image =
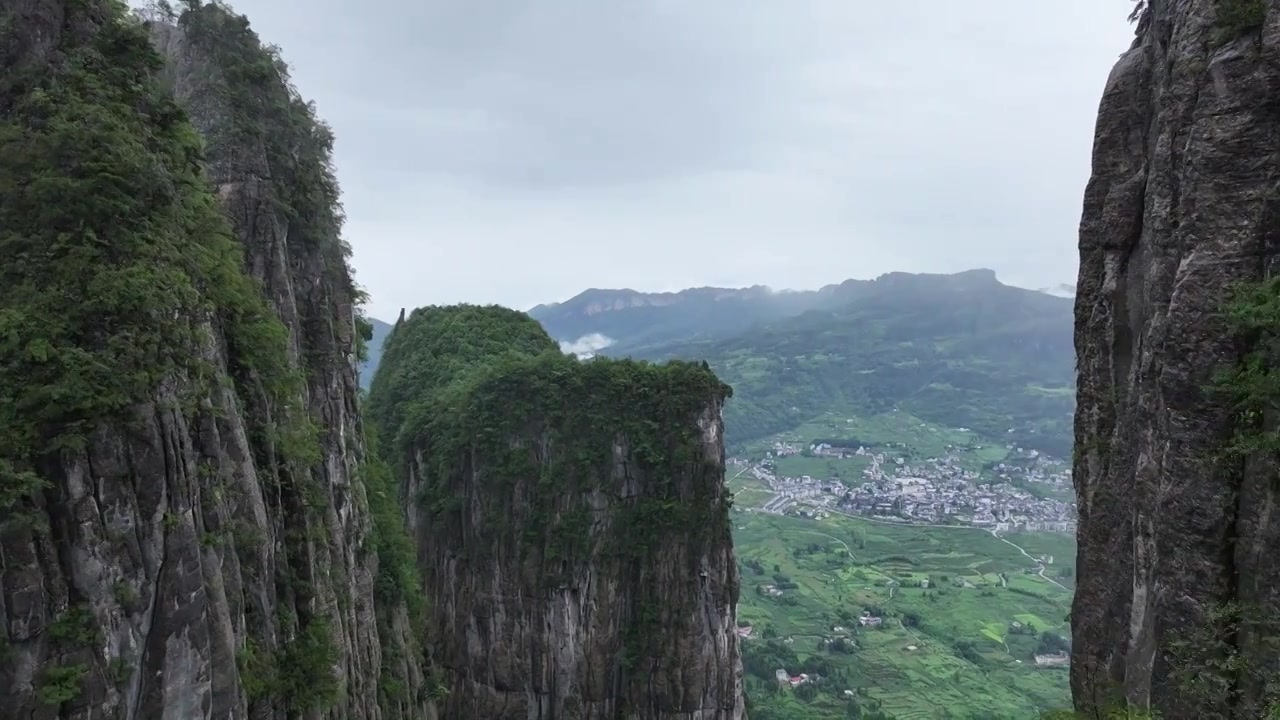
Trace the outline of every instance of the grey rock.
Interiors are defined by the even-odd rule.
[[[708,397],[701,415],[687,419],[702,440],[686,471],[669,478],[644,474],[624,434],[613,443],[614,470],[598,484],[586,486],[557,477],[551,504],[557,514],[585,506],[589,524],[585,546],[556,547],[526,540],[543,521],[530,516],[534,494],[547,491],[537,477],[514,479],[510,494],[487,487],[498,481],[483,457],[474,457],[444,481],[455,498],[464,499],[457,521],[442,519],[414,502],[409,511],[431,604],[427,633],[451,694],[441,704],[441,716],[503,720],[740,720],[745,717],[736,618],[739,583],[730,534],[724,467],[722,397]],[[657,537],[641,557],[626,557],[618,549],[646,540],[632,535],[621,518],[629,507],[656,496],[670,482],[682,505],[693,509],[702,522],[681,525]],[[547,462],[552,453],[581,453],[582,447],[555,447],[542,431],[532,430],[510,441]],[[419,454],[408,475],[407,497],[417,497],[430,467]],[[656,622],[641,631],[641,650],[627,631],[645,627],[638,616],[649,613]],[[562,399],[571,406],[588,400],[568,393]]]
[[[225,132],[233,112],[217,58],[174,26],[154,25],[152,37],[167,62],[167,81],[209,143],[209,172],[245,252],[245,269],[261,282],[270,305],[287,326],[292,362],[306,378],[297,403],[321,431],[319,461],[307,468],[279,463],[274,446],[251,427],[289,410],[277,406],[241,368],[234,367],[216,318],[182,318],[210,338],[198,354],[215,372],[209,390],[187,375],[173,374],[132,410],[132,423],[100,423],[84,448],[64,451],[37,468],[50,487],[34,499],[29,521],[4,523],[0,535],[0,718],[91,720],[283,720],[287,718],[362,720],[436,717],[421,693],[422,669],[407,664],[393,673],[405,681],[411,701],[385,713],[378,703],[383,648],[412,646],[403,609],[375,607],[376,557],[366,543],[371,523],[358,470],[365,456],[357,392],[353,286],[336,223],[302,227],[267,196],[268,181],[276,171],[262,147],[267,135],[295,130],[265,125],[256,136]],[[238,661],[250,642],[265,653],[280,648],[311,618],[326,619],[336,653],[337,704],[327,711],[292,712],[272,697],[250,698]],[[91,38],[103,16],[103,1],[21,0],[3,6],[13,22],[3,60],[28,66],[56,59],[63,45]],[[43,703],[37,690],[51,669],[82,666],[77,696],[57,706]],[[379,612],[394,632],[380,637]]]
[[[1072,610],[1073,644],[1071,678],[1075,707],[1088,713],[1122,703],[1157,710],[1163,718],[1261,718],[1267,687],[1257,677],[1280,677],[1277,652],[1262,643],[1269,630],[1246,623],[1234,637],[1214,623],[1218,609],[1237,603],[1260,617],[1280,618],[1280,537],[1274,463],[1260,458],[1245,462],[1222,452],[1235,428],[1230,403],[1209,389],[1216,371],[1236,361],[1243,346],[1225,322],[1223,308],[1235,284],[1274,275],[1280,229],[1280,7],[1268,0],[1263,27],[1228,38],[1218,28],[1217,0],[1157,0],[1149,3],[1132,47],[1119,59],[1106,84],[1096,128],[1092,177],[1086,190],[1080,230],[1080,266],[1076,304],[1078,400],[1074,473],[1079,510],[1077,590]],[[1222,659],[1180,644],[1204,633],[1220,637],[1223,648],[1249,664],[1248,678],[1234,680],[1221,670]],[[1196,681],[1226,680],[1225,692],[1200,692]]]

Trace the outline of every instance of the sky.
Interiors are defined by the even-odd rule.
[[[1111,67],[1134,37],[1121,0],[876,0],[373,0],[230,0],[266,41],[280,46],[297,85],[337,134],[335,157],[358,281],[370,291],[372,316],[393,320],[400,308],[460,302],[497,303],[522,309],[568,298],[590,287],[666,291],[698,286],[806,288],[893,271],[944,272],[990,267],[1007,283],[1036,288],[1075,281],[1077,232],[1098,100]]]

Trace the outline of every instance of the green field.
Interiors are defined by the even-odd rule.
[[[999,538],[982,529],[887,523],[837,514],[818,521],[758,512],[774,495],[757,480],[735,468],[728,476],[734,495],[734,538],[743,581],[738,622],[753,625],[752,636],[742,642],[747,692],[752,720],[825,720],[839,718],[1033,718],[1070,705],[1067,669],[1036,667],[1033,654],[1060,649],[1069,633],[1067,622],[1074,576],[1074,538],[1064,535],[1018,532]],[[836,440],[913,463],[946,456],[958,457],[960,467],[987,472],[994,463],[1005,462],[1010,449],[962,428],[942,428],[903,411],[864,417],[823,416],[800,427],[738,448],[745,456],[761,460],[776,441],[804,449],[818,440]],[[775,460],[777,474],[860,482],[869,458],[839,459],[794,455]],[[778,669],[823,676],[821,682],[780,687],[773,674]],[[867,610],[884,619],[880,628],[861,628],[857,617]],[[1041,578],[1035,558],[1053,556]],[[768,594],[768,584],[782,589],[781,597]]]
[[[897,526],[841,517],[815,521],[744,511],[735,512],[735,542],[742,574],[742,594],[738,611],[740,623],[751,623],[755,637],[742,643],[753,718],[849,718],[850,689],[864,716],[903,718],[1035,718],[1041,711],[1069,705],[1066,669],[1036,668],[1032,659],[1043,631],[1065,635],[1070,592],[1027,572],[1035,566],[1016,549],[981,530]],[[803,692],[787,688],[777,691],[773,666],[789,660],[794,652],[795,673],[808,661],[810,667],[828,666],[828,679]],[[1055,566],[1070,567],[1074,560],[1056,536],[1027,535],[1019,538],[1054,550]],[[845,650],[818,650],[819,641],[841,635],[832,628],[843,627],[856,645]],[[857,615],[870,608],[885,618],[882,629],[855,629]],[[777,576],[792,584],[779,598],[760,593],[757,587],[778,583]]]
[[[985,464],[1003,460],[1009,452],[1005,446],[989,442],[970,430],[942,427],[925,421],[907,412],[891,412],[865,417],[847,417],[830,412],[793,430],[744,444],[741,449],[753,457],[760,457],[777,442],[791,443],[804,447],[818,440],[839,440],[847,443],[864,445],[867,449],[903,458],[908,462],[941,457],[950,452],[959,453],[965,467],[978,470]],[[858,477],[869,462],[862,458],[838,459],[790,456],[778,460],[778,473],[789,476],[808,475],[815,477]],[[827,464],[840,471],[836,474],[823,472]]]
[[[871,464],[869,460],[861,457],[853,458],[838,458],[814,457],[794,455],[780,458],[775,462],[776,472],[782,476],[799,477],[807,475],[816,478],[837,478],[849,483],[861,482],[864,470]]]

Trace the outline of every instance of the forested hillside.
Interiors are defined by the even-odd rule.
[[[0,7],[0,298],[0,714],[7,718],[430,718],[423,686],[425,660],[413,626],[419,588],[412,571],[392,551],[408,542],[398,510],[387,511],[389,480],[366,452],[356,390],[358,291],[348,266],[336,183],[329,164],[332,136],[289,82],[286,64],[260,42],[246,20],[215,4],[187,3],[181,15],[166,11],[140,18],[113,0],[32,0]]]
[[[736,444],[787,430],[826,412],[872,414],[898,409],[939,424],[971,428],[992,439],[1013,442],[1066,458],[1071,452],[1071,416],[1074,404],[1071,298],[1004,285],[987,269],[947,275],[892,273],[872,281],[851,280],[816,291],[776,294],[762,287],[733,290],[705,288],[662,294],[591,290],[563,303],[538,306],[529,313],[563,344],[595,332],[610,342],[592,350],[601,354],[649,359],[706,359],[737,391],[726,407],[727,441]],[[362,379],[366,384],[381,351],[375,324],[375,337]]]
[[[948,276],[892,274],[860,288],[855,299],[834,310],[808,312],[798,317],[761,325],[724,340],[679,344],[643,351],[643,357],[705,358],[736,393],[726,408],[727,442],[734,444],[786,430],[825,413],[869,415],[897,409],[942,425],[973,428],[990,438],[1009,441],[1067,458],[1071,451],[1071,416],[1074,407],[1071,300],[1003,285],[988,271],[976,271]]]
[[[370,415],[378,426],[389,465],[404,484],[408,515],[431,604],[425,635],[453,690],[440,704],[447,717],[519,720],[540,715],[600,720],[619,718],[738,720],[742,717],[741,669],[735,620],[739,581],[731,541],[720,411],[728,390],[703,363],[676,362],[659,365],[625,359],[580,359],[560,352],[555,341],[528,315],[501,307],[456,306],[419,308],[395,325],[370,394]]]

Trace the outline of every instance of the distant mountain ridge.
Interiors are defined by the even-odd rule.
[[[610,341],[595,351],[611,355],[635,354],[673,343],[729,337],[754,325],[794,317],[813,310],[832,310],[891,285],[905,283],[978,285],[998,282],[994,270],[975,269],[952,274],[888,273],[872,280],[851,279],[814,290],[775,290],[763,285],[740,288],[699,287],[676,292],[646,293],[630,289],[589,289],[563,302],[539,305],[528,311],[556,339],[567,345],[596,334]]]
[[[980,269],[951,274],[888,273],[873,280],[851,280],[810,291],[776,291],[761,285],[738,289],[705,287],[667,293],[590,289],[564,302],[539,305],[529,312],[568,353],[649,359],[706,359],[736,393],[725,409],[727,440],[736,443],[790,429],[826,412],[875,413],[900,408],[932,422],[976,428],[994,439],[1013,441],[1062,457],[1071,454],[1070,419],[1074,404],[1072,300],[1067,287],[1033,290],[1002,284],[992,270]],[[377,367],[382,340],[391,325],[373,320],[374,334],[360,380],[366,387]]]
[[[709,333],[717,336],[743,329],[756,322],[797,314],[808,308],[813,302],[800,294],[776,293],[763,285],[744,288],[707,287],[687,289],[677,292],[645,293],[629,289],[589,289],[564,302],[535,306],[528,313],[542,324],[552,336],[566,344],[595,335],[605,338],[612,354],[631,348],[705,336]]]
[[[840,284],[843,302],[831,309],[815,310],[753,326],[749,331],[721,337],[644,348],[630,354],[648,359],[705,359],[736,392],[725,408],[727,442],[737,443],[791,429],[825,413],[872,414],[899,409],[938,424],[970,427],[990,437],[1066,457],[1071,452],[1071,418],[1074,408],[1073,300],[1002,284],[990,270],[946,275],[892,273],[873,280]]]
[[[384,342],[393,328],[392,324],[370,317],[368,321],[372,329],[371,338],[366,342],[367,352],[367,358],[359,364],[358,373],[360,387],[365,390],[369,389],[375,372],[381,360]]]
[[[541,304],[528,311],[530,315],[536,317],[541,314],[550,315],[559,308],[567,306],[581,306],[586,314],[590,315],[639,307],[660,307],[678,304],[686,299],[696,297],[706,297],[716,301],[753,299],[774,294],[767,286],[757,285],[745,288],[700,287],[671,292],[648,293],[629,289],[608,289],[590,288],[566,301]]]

